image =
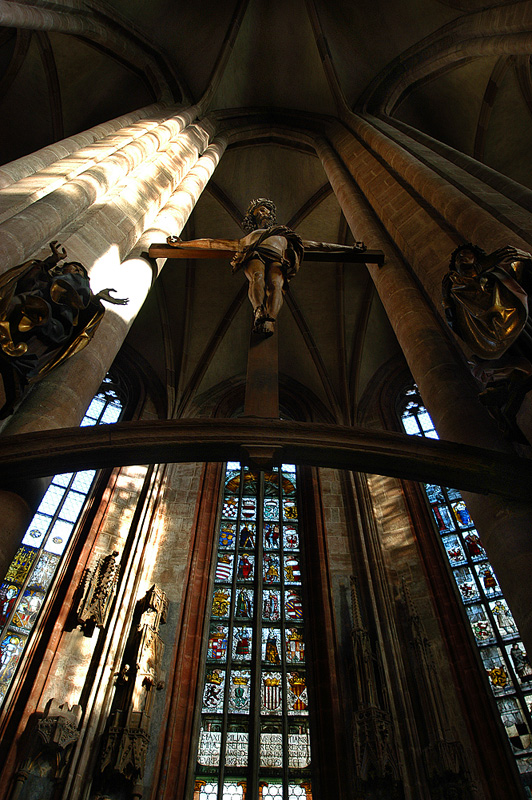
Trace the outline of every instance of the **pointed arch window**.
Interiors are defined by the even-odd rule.
[[[59,474],[54,476],[26,532],[19,548],[0,587],[0,705],[2,704],[16,672],[17,667],[49,591],[63,555],[69,544],[95,480],[97,470],[85,470],[80,472]],[[124,406],[119,387],[108,374],[79,424],[86,426],[115,423],[119,420]]]
[[[301,543],[296,495],[296,470],[291,464],[268,472],[256,472],[236,462],[229,462],[226,467],[221,515],[217,535],[218,545],[208,627],[208,640],[202,689],[200,728],[194,780],[193,800],[244,800],[248,798],[311,798],[310,769],[311,763],[302,584]]]
[[[491,691],[493,695],[528,796],[532,798],[532,667],[511,612],[499,586],[496,575],[488,559],[480,537],[458,490],[431,484],[423,484],[433,520],[474,637]],[[399,411],[403,428],[407,434],[437,439],[438,434],[415,386],[406,390],[402,396]]]

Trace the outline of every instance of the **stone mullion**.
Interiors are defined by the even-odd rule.
[[[425,403],[441,436],[453,441],[487,447],[511,454],[513,449],[500,433],[484,407],[478,401],[476,388],[443,330],[440,322],[406,267],[391,248],[384,243],[388,262],[382,267],[367,265],[394,331]],[[529,576],[532,565],[532,509],[529,503],[518,503],[489,495],[484,497],[464,491],[463,496],[478,529],[484,546],[512,611],[528,651],[532,653],[532,607]],[[383,243],[383,230],[351,177],[327,142],[318,141],[317,151],[355,238],[364,239],[370,247]]]

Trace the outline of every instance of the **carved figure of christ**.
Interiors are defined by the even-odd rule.
[[[283,301],[283,294],[299,268],[305,252],[308,260],[325,261],[337,261],[384,264],[384,253],[379,250],[368,251],[363,243],[358,242],[353,246],[302,240],[295,232],[285,226],[276,224],[274,203],[268,199],[260,198],[251,202],[242,224],[246,236],[240,239],[210,239],[206,238],[184,241],[172,236],[168,237],[166,244],[155,244],[150,247],[149,256],[155,258],[231,258],[233,272],[243,270],[249,282],[248,295],[253,308],[254,322],[248,360],[245,411],[248,415],[278,418],[277,347],[264,341],[274,333],[276,320]]]

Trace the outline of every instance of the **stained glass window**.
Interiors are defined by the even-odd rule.
[[[96,470],[87,470],[82,472],[59,474],[54,477],[40,504],[0,587],[0,706],[3,701],[13,678],[26,643],[36,621],[61,559],[81,514],[86,499],[94,482]],[[123,404],[109,375],[90,405],[81,423],[82,426],[114,423],[120,418]]]
[[[226,468],[221,516],[217,533],[217,551],[210,610],[206,662],[201,701],[201,718],[193,800],[241,800],[253,798],[311,798],[309,717],[302,593],[302,572],[295,467],[287,464],[270,472],[257,472],[231,461]]]
[[[501,592],[495,572],[488,560],[479,534],[459,492],[451,488],[426,483],[424,486],[434,522],[469,622],[474,639],[478,647],[488,683],[493,694],[528,796],[532,796],[532,668],[511,612]],[[401,416],[404,429],[409,434],[434,438],[438,437],[431,419],[423,405],[415,387],[405,393]]]

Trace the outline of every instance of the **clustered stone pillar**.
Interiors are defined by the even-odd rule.
[[[384,224],[396,241],[403,241],[409,250],[422,250],[414,258],[419,259],[433,244],[427,231],[414,231],[412,244],[407,233],[401,230],[401,225],[408,226],[411,215],[415,214],[417,227],[423,224],[424,208],[417,212],[406,197],[396,197],[390,180],[383,188],[388,190],[387,206],[380,220],[373,212],[349,170],[355,171],[354,163],[343,162],[325,139],[315,143],[318,154],[355,238],[364,240],[369,247],[382,247],[386,252],[386,263],[382,268],[367,265],[397,338],[424,400],[442,437],[457,442],[513,453],[512,447],[500,434],[495,424],[477,398],[474,384],[462,361],[445,332],[434,308],[426,299],[410,272],[383,231],[380,223]],[[523,639],[532,653],[532,605],[528,577],[532,568],[532,506],[507,501],[497,496],[482,496],[463,493],[491,562],[514,614]],[[357,175],[366,167],[373,168],[373,155],[357,140],[349,141],[344,136],[343,143],[357,159]],[[382,191],[378,172],[374,177],[374,193]],[[445,271],[447,252],[440,256]]]
[[[102,321],[91,344],[36,385],[4,428],[5,435],[77,425],[116,355],[162,264],[155,266],[142,255],[155,238],[180,233],[225,149],[226,139],[215,136],[215,126],[208,117],[192,124],[196,108],[175,112],[136,136],[121,131],[110,136],[122,137],[121,147],[115,148],[94,166],[94,148],[112,146],[108,136],[85,149],[87,169],[77,169],[74,179],[64,175],[60,185],[49,184],[47,193],[0,224],[0,246],[4,260],[0,271],[4,271],[25,258],[38,255],[40,247],[52,238],[58,238],[68,251],[68,258],[82,262],[89,271],[93,292],[109,286],[116,290],[117,296],[130,298],[128,305],[107,307]],[[0,492],[0,508],[8,510],[13,522],[0,550],[0,569],[5,571],[20,541],[29,514],[25,486],[16,492]],[[79,161],[84,157],[77,151],[73,157]]]

